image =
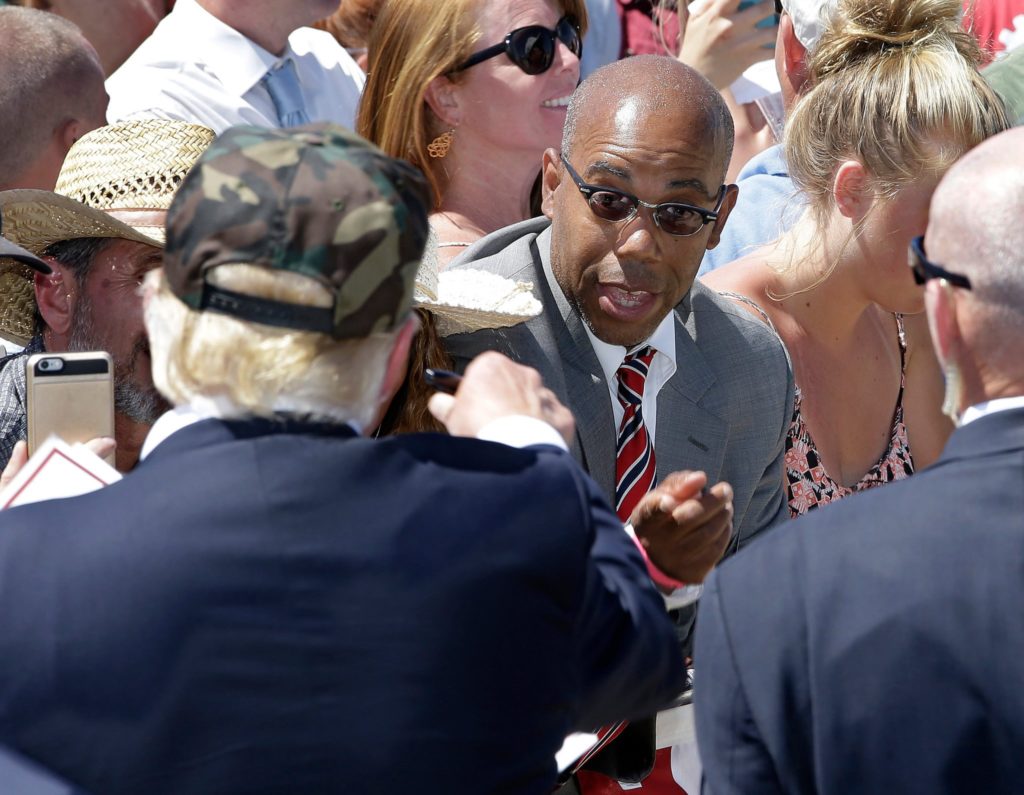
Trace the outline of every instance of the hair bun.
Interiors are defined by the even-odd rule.
[[[961,26],[962,0],[840,0],[809,62],[810,76],[815,82],[858,61],[890,56],[903,50],[927,46],[952,47],[971,63],[982,63],[982,54],[975,40]]]

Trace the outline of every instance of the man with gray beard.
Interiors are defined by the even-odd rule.
[[[0,467],[13,458],[25,458],[26,418],[26,362],[32,353],[106,350],[114,361],[116,467],[128,472],[137,462],[141,444],[152,423],[167,407],[151,381],[149,347],[142,321],[139,288],[146,273],[161,265],[166,210],[180,181],[214,137],[206,127],[175,121],[156,120],[105,126],[82,138],[70,151],[55,191],[17,190],[0,192],[0,234],[40,258],[52,270],[48,275],[17,261],[0,259],[0,337],[26,345],[21,353],[0,360]]]

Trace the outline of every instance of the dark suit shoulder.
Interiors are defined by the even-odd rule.
[[[1024,425],[1019,417],[986,417],[955,432],[939,462],[907,479],[862,492],[817,509],[756,540],[716,570],[709,588],[717,608],[702,628],[712,650],[724,631],[762,745],[773,758],[775,771],[800,771],[804,760],[815,760],[814,787],[782,781],[784,792],[843,792],[853,779],[870,792],[968,792],[984,781],[986,792],[1017,792],[1022,771],[1015,750],[1024,742],[1024,668],[1024,634],[1017,616],[1001,607],[1019,603],[1024,594],[1019,573],[1024,569]],[[698,630],[697,664],[715,667],[719,660],[702,656]],[[734,736],[720,747],[733,749],[743,742]],[[707,703],[736,691],[707,694]],[[1000,726],[1001,740],[994,743],[991,726]]]

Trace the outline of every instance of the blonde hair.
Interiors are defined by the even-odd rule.
[[[408,160],[422,170],[430,183],[436,208],[440,207],[445,184],[443,161],[434,161],[426,149],[431,141],[446,130],[426,104],[425,95],[430,82],[443,74],[458,82],[461,74],[452,72],[476,50],[481,33],[476,19],[483,0],[388,0],[380,10],[370,35],[368,73],[357,116],[356,131],[391,156]],[[558,0],[563,13],[576,19],[585,34],[587,21],[584,0]]]
[[[926,176],[940,176],[961,154],[1009,125],[1003,103],[977,70],[984,59],[975,39],[960,27],[961,0],[840,0],[808,64],[810,89],[800,98],[786,125],[785,151],[789,171],[796,185],[807,195],[820,220],[833,209],[832,185],[836,167],[847,158],[863,164],[879,197],[891,198],[903,187]]]
[[[374,420],[389,353],[395,341],[396,333],[375,334],[363,339],[337,341],[325,334],[284,329],[246,322],[217,312],[192,310],[171,292],[160,269],[147,275],[147,289],[152,291],[144,316],[151,347],[153,378],[157,389],[176,406],[199,399],[216,400],[238,415],[270,416],[281,411],[321,421],[355,423],[362,429]],[[224,288],[254,296],[312,306],[330,306],[332,299],[325,287],[302,275],[247,265],[231,265],[213,269],[206,278]]]

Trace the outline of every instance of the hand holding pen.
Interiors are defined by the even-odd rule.
[[[516,363],[496,352],[486,352],[470,362],[461,380],[457,374],[437,370],[427,371],[426,380],[439,391],[430,398],[429,410],[454,435],[473,437],[490,422],[507,416],[527,416],[542,420],[555,428],[567,443],[571,443],[574,432],[574,422],[571,414],[545,386],[536,370]]]

